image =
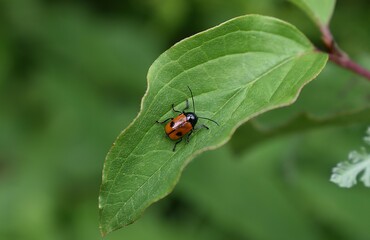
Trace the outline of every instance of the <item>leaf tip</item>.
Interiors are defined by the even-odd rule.
[[[112,228],[112,226],[104,220],[103,216],[102,215],[102,210],[104,210],[99,208],[100,215],[99,226],[100,233],[103,238],[107,236],[107,235],[115,230],[117,229]]]

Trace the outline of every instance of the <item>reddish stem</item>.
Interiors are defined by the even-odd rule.
[[[330,60],[340,66],[360,75],[364,77],[368,80],[370,81],[370,71],[362,67],[351,59],[348,56],[345,52],[341,50],[335,42],[328,26],[323,26],[320,28],[322,35],[322,39],[324,43],[328,50]]]
[[[330,60],[338,65],[343,67],[366,78],[370,81],[370,72],[366,69],[362,67],[352,60],[346,56],[338,56],[337,54],[329,53],[329,58]]]

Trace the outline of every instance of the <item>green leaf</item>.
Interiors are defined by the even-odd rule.
[[[370,154],[363,150],[362,152],[354,151],[350,152],[349,157],[349,161],[339,163],[333,170],[333,173],[330,180],[335,183],[341,187],[349,188],[358,183],[356,179],[359,174],[363,172],[361,179],[366,187],[370,187]]]
[[[327,25],[329,24],[332,14],[333,13],[336,1],[334,0],[289,0],[292,2],[304,11],[316,24],[320,26]]]
[[[301,202],[301,204],[305,206],[305,210],[311,214],[312,222],[321,223],[321,225],[315,225],[327,227],[326,223],[330,223],[331,226],[343,226],[331,228],[330,235],[321,239],[338,239],[341,237],[345,239],[367,239],[370,233],[369,229],[368,220],[370,212],[370,207],[368,203],[369,190],[362,188],[351,189],[345,191],[328,182],[324,172],[320,174],[320,170],[316,168],[314,171],[299,172],[299,180],[296,181],[297,197],[296,202]]]
[[[359,174],[363,173],[360,179],[364,184],[365,186],[370,187],[370,155],[364,147],[359,151],[354,151],[350,152],[348,158],[350,159],[347,161],[338,163],[338,164],[334,169],[333,167],[333,172],[330,180],[338,185],[342,187],[350,188],[357,183],[356,179]],[[364,142],[370,144],[370,126],[367,131],[367,136],[364,137]]]
[[[355,111],[339,113],[330,117],[320,118],[307,113],[302,113],[296,116],[282,125],[274,128],[265,128],[262,124],[255,120],[250,121],[239,128],[234,135],[233,139],[231,141],[233,149],[235,152],[245,151],[258,144],[271,138],[284,136],[288,134],[292,134],[313,129],[335,126],[339,126],[363,123],[367,123],[370,122],[370,107]],[[250,136],[244,140],[244,136]],[[274,118],[274,115],[271,116],[271,111],[270,116]]]
[[[214,149],[226,143],[238,126],[255,116],[271,109],[287,105],[295,101],[301,88],[319,74],[327,60],[327,55],[316,51],[307,38],[292,25],[277,19],[255,15],[249,15],[236,18],[179,42],[160,56],[148,70],[148,89],[143,99],[140,113],[131,125],[121,133],[106,157],[99,201],[101,231],[103,235],[135,221],[149,205],[169,194],[176,184],[184,167],[196,155],[208,149]],[[188,144],[183,143],[178,145],[176,152],[172,152],[174,142],[167,138],[161,126],[154,122],[175,116],[170,107],[173,102],[176,109],[181,109],[185,106],[184,101],[190,98],[187,85],[193,90],[197,113],[198,115],[216,120],[220,127],[203,119],[199,119],[200,124],[206,123],[210,127],[208,131],[204,129],[193,134]]]

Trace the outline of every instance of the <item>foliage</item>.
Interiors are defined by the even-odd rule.
[[[357,183],[356,177],[362,173],[362,177],[360,179],[364,184],[365,186],[370,187],[370,155],[364,147],[359,151],[351,151],[348,157],[349,161],[339,163],[334,169],[333,167],[333,172],[330,180],[335,183],[342,187],[347,187],[347,188],[351,187]],[[370,146],[370,126],[367,131],[367,136],[364,137],[364,141]]]
[[[325,54],[321,52],[323,59],[316,56],[319,52],[295,29],[285,23],[266,17],[255,15],[246,15],[229,21],[179,42],[159,57],[148,71],[148,89],[142,101],[141,111],[132,124],[122,132],[107,155],[103,172],[103,178],[99,200],[101,231],[103,235],[135,221],[149,205],[167,195],[176,184],[184,167],[195,155],[207,150],[216,148],[228,141],[236,128],[249,119],[274,108],[290,104],[296,97],[302,86],[317,75],[325,64]],[[155,119],[169,119],[171,111],[163,110],[172,103],[179,109],[180,96],[185,95],[181,88],[196,85],[197,93],[195,99],[202,103],[201,109],[210,118],[216,119],[221,123],[221,127],[201,135],[191,142],[185,150],[181,149],[176,153],[172,153],[170,148],[160,141],[157,130],[154,126]],[[313,19],[320,29],[332,60],[356,72],[360,67],[356,65],[335,44],[328,26],[335,5],[335,0],[326,0],[323,7],[319,1],[310,0],[293,1]],[[302,123],[303,128],[308,126],[307,121]],[[247,128],[247,132],[254,129]],[[299,123],[303,120],[298,118]]]
[[[104,158],[118,132],[127,127],[140,110],[140,100],[145,92],[147,70],[157,57],[176,42],[238,16],[255,13],[280,19],[294,25],[316,45],[321,41],[317,29],[299,10],[285,0],[254,1],[250,0],[216,1],[172,0],[136,1],[59,1],[17,0],[0,2],[0,239],[101,239],[99,228],[98,196]],[[370,234],[368,226],[370,207],[367,203],[369,191],[361,185],[345,191],[328,181],[331,168],[351,150],[360,146],[364,130],[368,125],[369,83],[357,75],[329,62],[318,77],[303,88],[294,104],[267,112],[252,119],[238,128],[230,141],[221,148],[200,154],[187,166],[172,193],[146,210],[138,221],[122,230],[110,233],[105,239],[213,239],[257,239],[261,240],[288,239],[367,239]],[[368,24],[368,1],[358,0],[355,4],[349,1],[338,1],[330,26],[342,49],[363,66],[370,66],[370,52]],[[160,146],[168,151],[174,143],[165,138],[162,127],[156,124]],[[182,87],[183,95],[168,90],[170,104],[173,99],[182,104],[190,94]],[[299,126],[295,120],[307,115],[307,126]],[[195,100],[200,113],[209,102]],[[205,130],[192,136],[191,144],[204,134],[210,134]],[[243,128],[252,124],[261,138]],[[190,145],[180,144],[178,150],[183,152]],[[165,103],[161,111],[169,111],[170,107]],[[348,25],[348,18],[352,21],[350,30],[344,27]],[[210,125],[212,133],[219,127]]]
[[[316,52],[306,38],[292,26],[275,19],[254,15],[249,15],[233,19],[223,24],[182,41],[160,56],[151,67],[148,74],[148,89],[142,101],[141,111],[135,120],[118,138],[108,154],[103,172],[103,180],[100,197],[101,226],[103,235],[130,223],[138,218],[146,207],[169,193],[178,180],[182,170],[189,160],[204,150],[214,148],[223,144],[229,139],[235,128],[250,118],[273,108],[289,104],[295,99],[301,87],[316,76],[326,63],[327,56]],[[169,107],[173,102],[178,110],[182,107],[180,103],[189,97],[181,89],[187,90],[185,86],[192,86],[199,115],[214,119],[220,123],[220,127],[214,127],[207,131],[197,133],[186,146],[172,153],[171,142],[166,140],[161,128],[156,125],[156,119],[166,119],[173,114]]]
[[[333,13],[336,0],[290,0],[291,2],[295,4],[303,10],[316,24],[320,26],[325,25],[329,25],[329,23]]]

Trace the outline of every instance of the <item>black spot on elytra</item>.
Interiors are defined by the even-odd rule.
[[[182,132],[177,132],[176,135],[180,137],[183,135]]]
[[[173,127],[174,126],[174,122],[172,120],[170,123],[170,127]]]

